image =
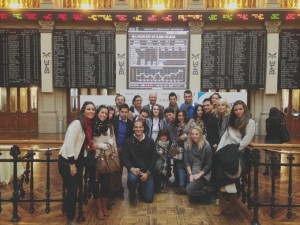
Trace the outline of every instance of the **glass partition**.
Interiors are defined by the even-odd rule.
[[[24,114],[27,113],[28,109],[28,101],[27,88],[23,87],[21,88],[20,89],[20,112]]]
[[[71,88],[70,91],[70,96],[71,112],[73,113],[77,113],[77,112],[79,109],[78,94],[78,89],[76,88]]]
[[[31,112],[37,112],[37,87],[31,87],[30,90],[30,108]]]
[[[10,113],[16,113],[18,109],[18,103],[17,92],[17,88],[15,87],[11,87],[10,90]]]
[[[300,116],[299,115],[299,106],[300,94],[300,90],[298,89],[294,89],[292,92],[292,115],[296,117]]]
[[[0,87],[0,112],[6,112],[7,110],[7,88],[5,87]]]

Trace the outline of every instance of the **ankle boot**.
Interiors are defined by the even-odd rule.
[[[224,211],[226,207],[226,200],[225,193],[223,192],[219,192],[219,202],[218,209],[212,214],[215,216],[220,216]]]
[[[234,213],[236,209],[237,194],[235,193],[231,193],[233,194],[228,194],[228,197],[229,205],[226,209],[225,213],[230,215]]]
[[[107,206],[108,198],[101,197],[102,207],[104,216],[109,216],[109,212],[107,208]]]
[[[179,186],[175,192],[177,194],[181,195],[185,195],[186,194],[185,189],[185,187],[183,186]]]
[[[102,203],[100,198],[96,199],[95,198],[96,210],[96,215],[99,220],[104,220],[103,208]]]

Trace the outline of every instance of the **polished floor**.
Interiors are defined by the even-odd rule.
[[[168,188],[168,193],[156,194],[153,203],[149,204],[138,202],[138,207],[130,206],[128,200],[128,194],[126,186],[126,170],[124,170],[123,185],[125,188],[125,200],[116,199],[115,200],[109,217],[102,221],[98,220],[95,216],[95,209],[92,198],[89,202],[87,206],[84,206],[84,214],[86,219],[82,224],[87,224],[92,225],[96,224],[119,225],[161,225],[167,224],[174,225],[203,225],[226,224],[230,225],[251,224],[253,212],[247,209],[247,204],[243,204],[239,198],[238,203],[238,207],[234,215],[223,215],[218,217],[211,215],[218,207],[213,199],[211,204],[207,206],[196,204],[189,204],[187,196],[175,194],[172,188]],[[0,144],[5,145],[16,144],[20,146],[24,155],[27,148],[33,148],[60,147],[64,137],[63,135],[47,134],[38,135],[30,134],[4,133],[0,133]],[[19,204],[19,215],[22,221],[17,224],[64,224],[65,217],[61,211],[61,203],[50,203],[51,210],[49,214],[45,214],[45,203],[35,203],[35,213],[29,214],[29,203],[24,202]],[[270,218],[270,207],[264,207],[259,209],[259,220],[261,224],[300,224],[300,208],[293,208],[293,214],[291,219],[286,218],[287,209],[279,207],[275,209],[275,219]],[[46,183],[45,178],[46,168],[45,163],[36,163],[34,167],[34,196],[37,198],[45,198],[46,194]],[[283,167],[276,179],[276,202],[286,204],[288,195],[288,167]],[[62,183],[61,178],[58,172],[56,163],[51,163],[50,194],[51,198],[60,198],[62,191]],[[260,168],[259,181],[259,199],[265,202],[271,202],[271,176],[262,176],[264,168]],[[300,204],[300,168],[293,168],[293,204]],[[12,204],[1,202],[2,211],[0,215],[0,224],[16,224],[9,221],[12,217]],[[12,195],[12,183],[0,186],[1,197],[8,200]],[[300,143],[300,137],[292,137],[291,143]],[[25,199],[29,196],[29,183],[24,186],[26,193]],[[255,137],[254,142],[258,143],[263,141],[263,137]],[[38,152],[36,157],[40,158],[44,158],[44,152]],[[53,151],[52,158],[57,158],[59,151]],[[300,163],[300,158],[297,154],[294,162]],[[286,155],[282,155],[282,162],[287,162]],[[265,157],[262,152],[262,159]]]

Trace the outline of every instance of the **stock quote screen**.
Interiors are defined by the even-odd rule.
[[[128,32],[129,65],[128,66],[129,70],[128,89],[137,89],[141,88],[146,89],[183,89],[187,88],[188,66],[189,32],[189,28],[151,28],[131,27]]]

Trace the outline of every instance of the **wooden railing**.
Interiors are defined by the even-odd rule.
[[[300,167],[300,163],[294,163],[295,158],[300,156],[300,144],[261,144],[251,143],[250,148],[248,151],[248,155],[250,159],[251,165],[249,172],[242,177],[242,200],[245,204],[246,200],[248,204],[248,210],[253,209],[253,217],[252,224],[255,225],[259,224],[259,220],[258,209],[261,207],[270,207],[271,210],[270,217],[273,218],[275,217],[275,207],[282,207],[287,208],[287,218],[291,219],[292,215],[292,209],[295,207],[300,207],[300,202],[293,202],[293,198],[292,194],[293,188],[293,179],[292,172],[294,167]],[[259,179],[259,166],[270,166],[273,171],[275,171],[277,167],[288,167],[288,196],[286,202],[282,202],[278,203],[276,200],[276,190],[275,185],[276,177],[276,173],[272,171],[271,178],[271,197],[269,202],[261,202],[259,199],[259,182],[261,182]],[[271,162],[267,163],[265,162],[261,162],[261,151],[269,151],[271,154]],[[287,155],[288,162],[286,163],[276,162],[276,154]],[[253,180],[253,186],[252,183],[252,178]]]

